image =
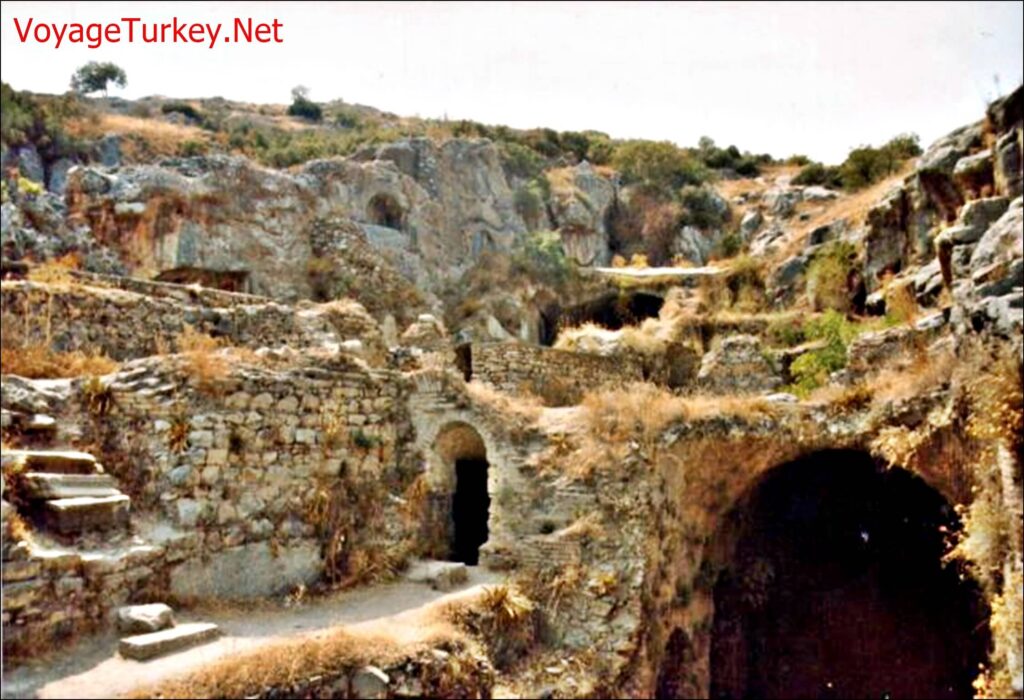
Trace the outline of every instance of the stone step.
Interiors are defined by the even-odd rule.
[[[89,497],[99,498],[122,495],[116,487],[115,479],[108,474],[70,474],[39,472],[27,472],[21,478],[27,497],[31,500],[44,500]]]
[[[465,563],[440,561],[416,561],[411,564],[405,575],[406,581],[429,584],[433,589],[441,591],[450,591],[458,585],[468,582],[468,570]]]
[[[220,631],[217,625],[213,623],[187,623],[161,631],[127,637],[121,640],[119,646],[119,652],[123,658],[139,660],[145,660],[203,643],[214,639],[220,635]]]
[[[0,423],[4,429],[14,429],[24,433],[37,433],[50,434],[56,431],[58,422],[52,417],[45,414],[33,414],[4,409],[0,411]]]
[[[130,498],[123,494],[104,497],[84,497],[64,498],[45,501],[43,513],[46,527],[62,534],[78,533],[87,530],[98,530],[124,526],[128,523],[130,508]]]
[[[19,464],[26,471],[72,474],[93,474],[103,472],[94,456],[84,452],[73,450],[8,450],[3,453],[2,462],[5,467],[10,463]]]

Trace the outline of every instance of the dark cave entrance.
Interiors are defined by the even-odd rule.
[[[970,697],[979,664],[986,659],[989,642],[988,612],[976,584],[953,565],[941,565],[947,545],[943,536],[959,527],[955,513],[943,497],[915,475],[901,469],[882,469],[862,451],[825,451],[771,470],[725,524],[734,548],[714,588],[715,611],[710,654],[710,685],[712,698],[926,697],[933,698]],[[663,670],[658,693],[671,694],[672,677]]]
[[[377,194],[372,197],[367,206],[367,219],[371,224],[401,230],[403,223],[403,210],[395,198],[387,194]]]
[[[448,523],[448,559],[470,565],[477,565],[479,561],[479,549],[488,540],[489,532],[490,497],[488,488],[489,464],[485,445],[481,436],[470,424],[455,421],[441,430],[435,443],[435,449],[442,460],[451,470],[451,508]]]
[[[451,560],[477,566],[479,559],[479,549],[488,539],[488,521],[490,500],[487,490],[488,462],[482,458],[457,459],[455,463],[456,487],[452,501],[452,516],[454,524]]]
[[[636,325],[648,318],[657,318],[664,303],[663,297],[644,292],[622,293],[610,292],[592,300],[573,306],[562,308],[556,304],[542,311],[540,316],[539,341],[542,345],[550,346],[554,343],[560,330],[588,323],[593,323],[615,331],[625,326]]]

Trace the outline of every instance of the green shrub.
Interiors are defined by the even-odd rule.
[[[851,277],[856,268],[857,251],[854,245],[845,241],[835,241],[822,247],[815,255],[808,268],[807,277],[807,292],[815,310],[830,309],[847,312],[851,304]]]
[[[542,231],[527,234],[520,248],[513,253],[513,263],[519,272],[549,283],[553,286],[559,286],[567,282],[573,271],[571,263],[566,255],[558,231]]]
[[[842,187],[842,180],[838,168],[827,166],[817,162],[813,162],[805,165],[797,175],[792,179],[792,184],[805,186],[812,185],[820,185],[834,188],[838,188]]]
[[[164,114],[178,113],[195,122],[200,124],[204,122],[204,117],[203,113],[187,102],[174,101],[161,105],[161,112]]]
[[[548,183],[546,179],[534,180],[527,184],[519,187],[514,194],[514,205],[518,214],[522,217],[530,228],[535,228],[539,225],[545,204],[544,188],[540,183]]]
[[[825,340],[825,347],[802,354],[791,364],[790,371],[793,381],[790,389],[799,396],[805,396],[812,390],[826,384],[831,373],[845,368],[847,360],[847,346],[860,333],[860,328],[848,320],[845,315],[837,311],[831,310],[816,319],[809,319],[804,325],[804,336],[810,340]]]
[[[51,162],[63,157],[81,158],[86,156],[88,150],[85,143],[69,135],[65,128],[69,120],[83,116],[85,110],[80,100],[72,93],[59,96],[34,95],[26,91],[14,91],[8,83],[0,83],[0,140],[10,148],[33,143],[44,162]]]
[[[319,105],[303,97],[298,97],[288,108],[287,115],[302,118],[314,122],[318,122],[322,120],[322,110]]]
[[[702,229],[718,229],[729,219],[730,214],[728,206],[722,207],[722,200],[710,188],[689,185],[682,188],[679,193],[679,200],[683,207],[682,224],[695,226]]]
[[[686,154],[672,143],[667,141],[657,142],[641,140],[623,142],[617,146],[611,163],[622,175],[624,183],[639,183],[652,187],[668,191],[676,190],[688,184],[698,185],[708,180],[709,176],[706,168],[701,161]]]
[[[546,166],[546,160],[532,149],[515,142],[501,142],[498,147],[503,169],[508,176],[529,179],[535,178],[542,173]]]

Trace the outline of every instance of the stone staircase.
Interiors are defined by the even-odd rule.
[[[11,541],[9,529],[16,508],[6,500],[12,495],[5,492],[2,504],[4,529],[3,568],[5,633],[23,631],[23,627],[8,628],[8,616],[30,614],[41,605],[48,586],[56,585],[57,591],[81,591],[84,584],[105,575],[124,578],[153,574],[149,568],[162,552],[157,546],[124,544],[129,531],[131,498],[119,490],[116,479],[105,472],[95,456],[83,451],[51,447],[60,434],[58,422],[50,416],[3,409],[3,426],[17,432],[20,442],[34,447],[5,450],[0,457],[4,476],[12,474],[19,514],[48,536],[42,539],[63,543],[57,547]],[[117,613],[117,626],[124,635],[118,648],[122,657],[143,661],[215,639],[221,633],[215,623],[197,622],[175,625],[171,608],[161,603],[123,607]],[[97,540],[115,548],[107,553],[91,551]],[[157,393],[163,387],[149,379]],[[90,535],[102,535],[100,541]]]
[[[47,530],[62,535],[77,535],[89,531],[117,529],[125,530],[128,524],[130,509],[130,498],[117,489],[113,478],[105,473],[93,455],[73,450],[7,450],[2,457],[4,471],[13,470],[20,475],[21,495],[29,506],[29,516]]]

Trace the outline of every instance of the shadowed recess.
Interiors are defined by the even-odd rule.
[[[711,696],[715,698],[925,697],[934,698],[970,697],[978,666],[985,659],[989,641],[987,611],[977,586],[952,564],[943,566],[948,534],[960,527],[954,511],[939,493],[905,469],[882,469],[867,454],[854,451],[825,451],[771,470],[731,517],[728,527],[736,536],[731,558],[714,587],[715,613],[711,644]]]

